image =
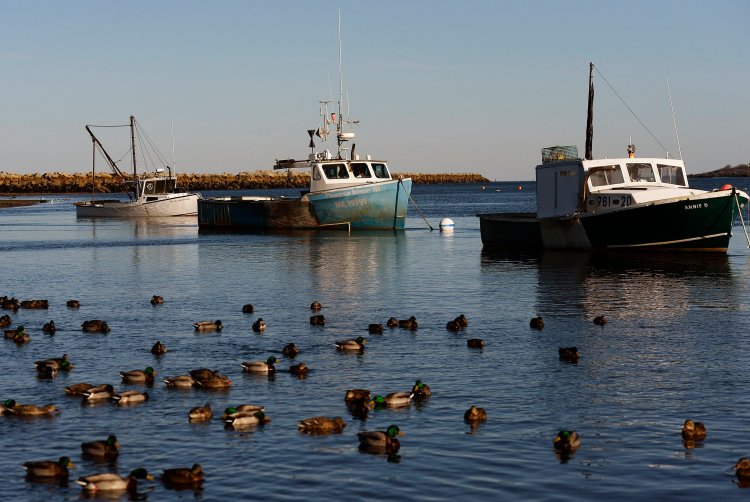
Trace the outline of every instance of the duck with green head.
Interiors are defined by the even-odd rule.
[[[226,408],[221,418],[225,420],[239,413],[249,413],[253,414],[257,412],[263,412],[266,408],[263,406],[251,404],[242,404]]]
[[[574,450],[580,446],[580,439],[577,431],[561,430],[554,439],[553,444],[556,450],[567,452]]]
[[[124,371],[120,372],[121,379],[123,380],[123,383],[143,383],[152,384],[157,373],[153,368],[149,366],[142,370],[136,370]]]
[[[24,326],[20,325],[14,329],[4,330],[4,335],[6,339],[15,339],[15,338],[18,334],[22,334],[26,332]]]
[[[82,454],[85,456],[107,460],[115,460],[119,455],[119,448],[120,446],[117,437],[114,435],[109,435],[106,440],[99,440],[81,443]]]
[[[63,481],[67,480],[69,476],[69,469],[75,469],[74,465],[69,457],[63,456],[57,461],[48,460],[34,461],[30,461],[23,464],[23,468],[25,469],[27,478],[34,480],[35,479],[43,480],[46,479],[55,479]]]
[[[245,372],[251,373],[264,374],[272,374],[276,372],[275,363],[277,362],[277,358],[275,356],[271,356],[265,361],[259,361],[243,362],[241,366]]]
[[[414,399],[420,400],[428,397],[432,394],[429,386],[420,380],[418,379],[415,383],[411,390],[411,394],[413,395]]]
[[[358,433],[359,445],[360,450],[369,452],[380,453],[396,453],[400,448],[400,443],[397,437],[404,435],[397,425],[391,425],[384,431],[370,431]]]
[[[402,407],[410,405],[413,395],[413,393],[401,392],[387,394],[386,396],[376,395],[371,402],[371,406],[377,409],[388,407]]]
[[[81,477],[76,481],[83,489],[87,494],[93,494],[99,492],[103,492],[126,491],[135,492],[137,487],[137,480],[152,480],[153,476],[149,474],[147,470],[143,468],[136,468],[128,476],[124,477],[114,473],[104,473]]]
[[[245,412],[240,412],[229,415],[224,421],[227,427],[241,428],[244,427],[252,427],[265,424],[271,421],[261,410],[253,413]]]

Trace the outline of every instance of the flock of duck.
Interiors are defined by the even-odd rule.
[[[425,383],[417,379],[409,392],[396,392],[384,395],[373,395],[368,389],[348,389],[344,397],[345,405],[354,417],[365,419],[370,410],[405,407],[429,398],[432,389]],[[136,390],[116,391],[112,384],[95,384],[80,382],[64,387],[65,395],[80,396],[85,403],[109,401],[118,406],[139,404],[149,400],[149,392]],[[114,473],[100,473],[81,477],[76,481],[87,493],[137,490],[138,481],[155,479],[145,468],[137,468],[125,476]],[[162,379],[167,388],[186,388],[225,389],[232,386],[231,378],[219,371],[207,368],[197,368],[185,374]],[[364,431],[357,434],[360,452],[394,455],[400,450],[399,437],[405,434],[393,423],[384,430]],[[28,481],[56,481],[67,483],[74,462],[66,455],[56,460],[29,461],[23,464]],[[252,404],[239,404],[225,409],[221,419],[227,428],[253,428],[270,422],[263,406]],[[196,464],[191,467],[170,468],[163,471],[161,479],[167,488],[199,488],[203,482],[202,466]],[[347,425],[342,417],[315,416],[301,420],[297,424],[299,432],[314,435],[341,434]],[[58,415],[61,411],[53,404],[42,405],[17,403],[14,399],[7,399],[0,404],[0,415],[31,417]],[[82,457],[112,461],[117,459],[121,448],[116,436],[110,435],[107,439],[81,443]],[[59,357],[35,361],[35,368],[39,379],[55,379],[60,372],[68,372],[75,367],[67,353]],[[144,369],[124,370],[120,372],[121,383],[153,385],[158,374],[152,366]],[[244,361],[240,365],[244,373],[267,375],[275,374],[277,358],[271,355],[266,360]],[[33,300],[21,302],[14,298],[0,297],[0,307],[15,312],[20,308],[48,309],[47,300]],[[368,341],[363,336],[336,341],[334,345],[337,351],[362,353]],[[215,415],[208,402],[187,411],[190,422],[210,421]],[[473,430],[488,418],[484,408],[472,406],[464,413],[464,420]],[[84,321],[80,330],[91,333],[108,333],[112,330],[106,321],[96,319]],[[6,338],[20,345],[31,339],[21,324],[15,328],[3,330]],[[391,317],[385,324],[390,328],[418,330],[418,320],[413,316],[402,321]],[[195,322],[194,327],[197,332],[221,331],[224,327],[220,320]],[[463,314],[448,323],[447,330],[458,331],[468,326],[468,320]],[[301,378],[306,376],[308,369],[304,362],[290,365],[289,372]],[[288,343],[281,351],[285,358],[294,359],[300,352],[294,343]],[[151,352],[158,357],[169,350],[160,340],[151,347]],[[310,318],[310,325],[325,325],[325,316],[315,313]],[[370,324],[367,331],[372,334],[384,333],[384,324]],[[8,314],[0,317],[0,327],[7,328],[14,323]],[[252,326],[255,332],[263,331],[267,324],[259,317]],[[44,324],[43,332],[55,334],[54,320]],[[151,300],[152,305],[164,304],[164,298],[155,295]],[[309,306],[313,312],[321,311],[322,305],[316,301]],[[69,300],[67,306],[74,309],[81,307],[79,301]],[[242,306],[243,313],[254,313],[253,305]],[[482,348],[484,343],[479,346],[470,339],[467,346]]]
[[[368,389],[348,389],[344,396],[345,405],[355,418],[365,418],[372,409],[405,407],[431,397],[431,388],[418,379],[409,392],[399,392],[373,396]],[[67,395],[78,396],[85,402],[110,401],[119,406],[143,403],[149,399],[149,392],[134,390],[116,391],[112,384],[93,385],[85,381],[67,386],[64,390]],[[101,473],[80,477],[76,482],[88,493],[116,491],[136,491],[138,480],[153,480],[153,476],[145,468],[137,468],[125,476],[114,473]],[[162,379],[167,388],[184,388],[225,389],[231,387],[232,381],[226,374],[207,368],[197,368],[186,374]],[[369,453],[395,455],[400,449],[399,437],[404,435],[397,425],[393,424],[384,430],[358,432],[359,450]],[[54,480],[66,483],[73,463],[68,455],[55,460],[30,461],[23,464],[28,481],[45,481]],[[224,410],[221,419],[227,428],[254,428],[270,422],[264,407],[256,404],[238,404]],[[199,488],[203,482],[203,469],[198,463],[190,467],[164,469],[160,479],[168,489]],[[317,416],[300,420],[297,425],[299,432],[314,435],[341,434],[347,423],[340,417]],[[55,415],[61,413],[55,405],[22,404],[7,398],[0,406],[0,415],[33,417]],[[83,457],[112,461],[118,458],[120,447],[116,436],[110,435],[107,439],[80,443]],[[51,379],[74,368],[68,354],[59,357],[36,361],[35,366],[38,378]],[[563,461],[581,445],[580,435],[574,430],[560,430],[553,440],[553,448]],[[685,448],[692,448],[706,439],[707,433],[704,424],[689,419],[684,422],[682,433]],[[154,384],[157,373],[151,366],[146,368],[120,371],[120,378],[124,384]],[[240,365],[244,373],[272,375],[276,370],[277,357],[271,356],[265,360],[245,361]],[[47,300],[29,300],[21,302],[14,298],[0,297],[0,307],[15,312],[20,308],[33,309],[48,309]],[[191,422],[210,421],[215,416],[211,404],[207,403],[188,410],[187,415]],[[364,352],[367,341],[363,336],[334,342],[337,351]],[[488,418],[483,408],[473,405],[464,413],[464,420],[474,430]],[[750,486],[750,458],[742,458],[733,466],[740,486]],[[22,325],[4,331],[5,338],[21,345],[31,339]],[[82,332],[107,333],[112,330],[106,321],[88,320],[81,324]],[[389,328],[400,328],[415,331],[419,325],[416,317],[403,320],[391,318],[384,324]],[[580,356],[577,347],[559,347],[559,358],[562,363],[577,364]],[[194,327],[197,332],[221,331],[224,327],[220,320],[195,322]],[[445,324],[448,331],[459,332],[468,326],[469,320],[462,314]],[[290,365],[289,372],[301,378],[306,376],[308,369],[304,362]],[[288,343],[281,351],[285,358],[294,359],[300,352],[294,343]],[[167,353],[167,347],[158,340],[150,350],[155,356]],[[326,321],[322,314],[316,313],[310,316],[310,324],[324,326]],[[532,329],[543,330],[545,321],[540,317],[534,317],[529,324]],[[481,349],[486,345],[482,339],[467,339],[467,347]],[[367,332],[380,335],[385,329],[383,324],[370,324]],[[0,317],[0,329],[12,326],[12,318],[7,314]],[[251,328],[257,332],[263,331],[267,324],[259,317]],[[43,325],[43,333],[54,334],[56,330],[53,320]],[[594,318],[594,324],[604,326],[608,321],[603,315]],[[152,305],[164,304],[164,298],[155,295],[151,300]],[[319,312],[323,305],[316,301],[309,307],[314,312]],[[76,299],[66,302],[69,308],[77,308],[81,305]],[[255,312],[251,303],[241,307],[244,313]]]

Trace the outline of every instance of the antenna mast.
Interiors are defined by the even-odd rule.
[[[339,8],[338,13],[338,31],[339,53],[339,77],[340,83],[338,107],[337,139],[338,141],[338,155],[341,159],[341,145],[342,141],[341,136],[343,119],[342,114],[343,86],[342,52],[341,23],[341,13]]]
[[[680,143],[674,108],[672,100],[671,91],[668,76],[665,76],[669,97],[671,110],[672,112],[674,126],[678,148],[678,152],[681,160],[683,160]]]
[[[585,160],[592,160],[593,158],[592,152],[593,134],[593,107],[594,97],[593,74],[594,65],[590,62],[589,92],[588,98],[587,117],[586,139],[585,150]]]

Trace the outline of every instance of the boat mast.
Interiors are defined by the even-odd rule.
[[[135,144],[134,129],[135,129],[134,125],[135,121],[134,116],[131,115],[130,118],[131,143],[132,158],[133,176],[135,177],[137,176],[136,165],[136,157]]]
[[[342,52],[341,25],[341,14],[339,8],[338,13],[338,31],[339,53],[339,63],[340,91],[339,95],[338,108],[337,137],[337,148],[338,158],[341,159],[341,149],[342,139],[341,132],[343,131],[342,126],[343,121],[342,112],[343,88]]]
[[[594,67],[593,63],[590,63],[589,90],[588,98],[587,117],[586,139],[585,150],[585,160],[592,160],[593,158],[592,152],[593,134],[593,107],[594,97],[593,74]]]

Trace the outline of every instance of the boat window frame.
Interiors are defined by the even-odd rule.
[[[388,168],[387,164],[384,162],[372,162],[371,166],[374,176],[378,179],[391,179],[391,175]],[[384,170],[384,173],[378,173],[380,167]],[[379,174],[384,174],[382,176]]]
[[[685,175],[684,168],[680,166],[671,164],[662,164],[656,163],[656,171],[659,177],[660,182],[667,184],[684,187],[688,186],[687,185],[686,177]],[[666,168],[670,170],[679,174],[677,182],[667,181],[666,182],[662,176],[662,168]]]
[[[350,174],[346,166],[346,163],[330,163],[321,165],[324,177],[328,180],[350,179]],[[331,172],[332,175],[329,175],[329,170],[334,169],[335,173]],[[346,174],[346,176],[342,176],[342,173]]]
[[[589,183],[591,188],[599,189],[611,186],[625,184],[625,179],[622,167],[618,162],[617,164],[603,165],[590,168],[589,171],[596,169],[597,171],[593,173],[589,176]],[[607,182],[603,184],[595,184],[597,174],[598,175],[603,175]],[[607,176],[616,173],[619,175],[619,181],[609,181]],[[608,171],[606,168],[614,168]]]
[[[352,162],[351,165],[352,175],[356,178],[364,179],[368,179],[374,177],[367,162]],[[362,172],[362,176],[357,176],[357,172]],[[363,171],[359,170],[364,167]]]
[[[657,175],[654,169],[653,163],[649,162],[626,162],[625,165],[630,181],[634,183],[657,183]],[[643,179],[640,175],[640,171],[634,174],[631,170],[631,166],[648,166],[650,170],[651,174],[651,179]]]
[[[321,175],[320,171],[319,166],[315,165],[314,167],[313,165],[313,171],[312,176],[313,180],[318,181],[321,179]]]

